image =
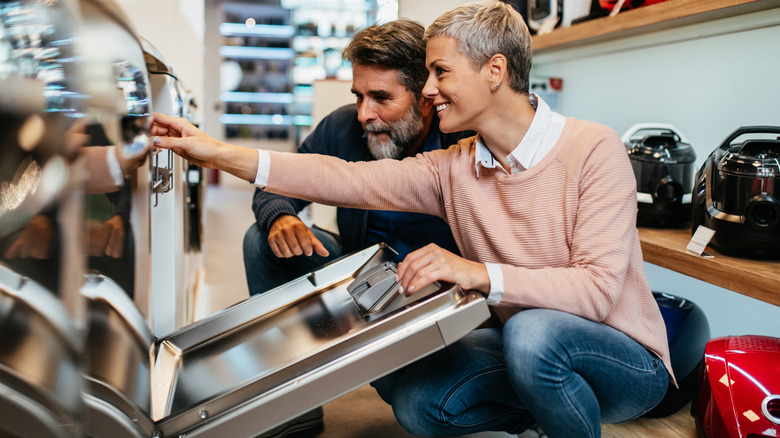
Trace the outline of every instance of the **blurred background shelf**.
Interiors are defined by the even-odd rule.
[[[778,0],[672,0],[631,10],[622,11],[613,17],[603,17],[577,24],[567,28],[559,28],[549,33],[532,37],[534,53],[538,54],[631,36],[724,18],[736,16],[780,7]]]

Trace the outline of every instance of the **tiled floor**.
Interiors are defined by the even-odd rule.
[[[242,258],[242,240],[244,232],[255,221],[250,208],[253,189],[250,185],[227,174],[220,174],[220,184],[209,186],[206,197],[205,248],[206,290],[196,301],[195,316],[202,317],[238,302],[248,297]],[[325,429],[317,438],[400,438],[413,437],[400,427],[394,418],[390,407],[380,400],[372,388],[366,385],[325,405]],[[679,413],[663,420],[638,420],[627,424],[603,426],[604,438],[692,438],[696,436],[693,420],[688,413],[690,407],[684,407]],[[507,433],[487,432],[468,436],[472,438],[510,438]]]

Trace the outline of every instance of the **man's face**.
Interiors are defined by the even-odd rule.
[[[419,103],[412,93],[400,81],[400,73],[396,70],[383,69],[373,66],[354,64],[353,69],[352,93],[355,94],[359,120],[366,131],[369,149],[375,158],[401,158],[406,150],[410,149],[422,133],[424,126]]]

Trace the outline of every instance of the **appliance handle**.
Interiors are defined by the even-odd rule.
[[[631,138],[638,132],[646,130],[666,130],[670,131],[679,138],[682,143],[691,144],[684,135],[674,125],[665,123],[637,123],[628,129],[621,138],[622,142],[627,145],[631,143]]]
[[[719,149],[727,149],[735,139],[743,135],[748,134],[767,133],[776,134],[780,134],[780,126],[744,126],[739,128],[734,131],[723,141],[719,147]]]

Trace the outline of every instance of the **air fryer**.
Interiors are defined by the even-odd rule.
[[[701,225],[715,230],[712,245],[724,253],[752,258],[780,258],[780,169],[780,126],[748,126],[737,129],[726,138],[721,145],[710,154],[696,175],[693,197],[692,233]],[[741,142],[734,141],[743,136],[751,137]]]
[[[711,340],[706,346],[701,379],[698,392],[691,409],[699,436],[706,438],[767,438],[780,436],[780,339],[767,336],[745,335],[747,336],[727,336]]]
[[[637,224],[641,226],[656,227],[682,227],[690,221],[691,213],[690,205],[696,156],[687,139],[673,125],[656,123],[635,124],[623,135],[622,139],[627,148],[637,184],[637,197],[638,205]]]

